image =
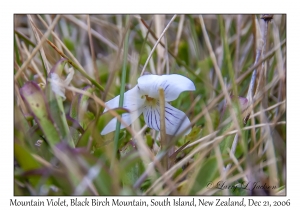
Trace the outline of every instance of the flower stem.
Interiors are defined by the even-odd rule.
[[[125,88],[126,76],[127,62],[128,50],[129,34],[129,30],[127,30],[125,37],[124,45],[124,49],[122,71],[122,76],[121,83],[120,94],[119,107],[123,107],[124,97]],[[121,122],[117,121],[116,130],[114,138],[114,154],[116,154],[117,153],[119,137],[120,129]],[[129,15],[127,15],[126,18],[126,24],[129,24]]]
[[[161,144],[161,149],[162,151],[166,149],[167,147],[166,131],[165,122],[165,99],[164,90],[161,88],[159,88],[159,92],[160,116],[160,126]],[[169,170],[168,169],[168,155],[165,155],[162,159],[162,165],[165,171]]]

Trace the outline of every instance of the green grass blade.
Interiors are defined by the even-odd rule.
[[[218,173],[218,165],[217,158],[214,156],[205,161],[199,171],[196,178],[192,188],[191,189],[189,193],[190,195],[194,195],[198,192],[202,190],[217,177]]]
[[[124,50],[122,70],[122,74],[121,85],[120,94],[119,107],[122,107],[123,105],[125,88],[126,76],[127,63],[128,51],[129,39],[129,35],[130,31],[128,30],[126,33],[124,43]],[[116,126],[116,130],[114,140],[114,151],[115,155],[117,153],[119,136],[120,130],[120,122],[118,121]],[[129,15],[127,15],[126,18],[126,24],[129,24]]]

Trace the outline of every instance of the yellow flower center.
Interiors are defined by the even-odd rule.
[[[156,101],[158,101],[154,98],[152,98],[147,95],[145,95],[146,99],[146,101],[147,105],[154,106],[156,105]],[[142,97],[144,97],[143,95]]]

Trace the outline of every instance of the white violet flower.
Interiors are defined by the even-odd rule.
[[[133,122],[143,113],[146,124],[151,128],[157,131],[160,131],[160,115],[159,92],[159,88],[164,89],[165,99],[165,116],[166,134],[171,135],[178,135],[190,125],[190,121],[185,113],[175,108],[168,103],[169,102],[177,99],[181,92],[186,91],[194,91],[195,89],[194,83],[189,79],[183,76],[175,74],[170,75],[147,75],[141,76],[138,80],[138,84],[133,88],[124,93],[124,98],[123,107],[129,110],[131,112],[129,113],[122,114],[122,120],[129,126]],[[100,134],[104,135],[113,131],[116,129],[117,118],[113,118],[105,127]],[[111,109],[119,107],[119,101],[120,95],[106,102],[107,107]],[[125,127],[121,124],[121,129]],[[106,108],[104,112],[109,111]],[[190,129],[186,132],[189,133]]]

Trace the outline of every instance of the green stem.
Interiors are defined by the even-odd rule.
[[[190,14],[188,17],[189,17],[191,30],[192,40],[195,48],[197,59],[201,60],[200,59],[200,51],[198,43],[198,38],[195,26],[195,23],[193,18]]]
[[[218,15],[218,20],[219,22],[221,35],[223,44],[224,54],[224,59],[226,62],[228,71],[232,86],[233,94],[235,96],[238,97],[238,91],[236,83],[235,74],[232,63],[229,46],[227,39],[225,30],[224,21],[221,16],[222,15]],[[234,107],[236,107],[237,117],[238,122],[240,127],[243,127],[242,113],[240,107],[239,100],[234,99],[235,98],[234,96],[232,102]],[[232,140],[232,136],[226,141],[222,141],[220,145],[224,144],[228,144],[226,147],[224,146],[222,153],[227,152],[226,149]],[[246,147],[246,145],[244,145],[244,140],[243,135],[240,135],[240,136],[234,137],[234,141],[237,141],[239,137],[241,138],[241,140],[244,150]]]
[[[84,69],[80,68],[77,64],[67,57],[66,58],[68,59],[68,63],[69,63],[77,70],[86,78],[94,85],[99,89],[102,91],[104,91],[104,88],[95,80],[88,75]]]
[[[35,47],[36,46],[31,40],[21,33],[19,31],[15,30],[14,29],[14,33],[20,38],[28,45],[32,45],[30,46]]]
[[[129,30],[128,29],[125,36],[124,45],[124,49],[122,71],[121,86],[120,90],[120,94],[119,107],[123,107],[124,97],[125,88],[126,76],[127,63],[128,51],[129,34]],[[117,121],[116,130],[114,138],[114,154],[116,154],[117,153],[119,137],[120,129],[120,125],[121,125],[119,121]],[[129,24],[129,15],[127,15],[126,18],[126,25]]]
[[[220,30],[223,44],[224,54],[224,60],[225,60],[227,65],[227,69],[229,73],[230,78],[232,82],[232,86],[233,94],[237,96],[238,96],[237,86],[236,84],[234,72],[232,63],[231,58],[229,47],[227,40],[224,24],[224,22],[220,15],[218,15],[218,19],[220,26]]]

